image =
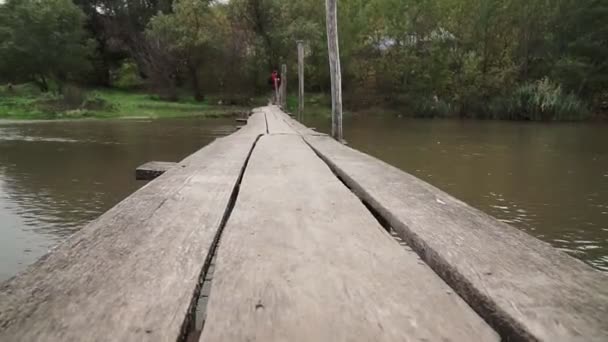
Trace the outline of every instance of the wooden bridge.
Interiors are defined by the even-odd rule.
[[[98,218],[22,273],[0,286],[0,341],[378,341],[608,341],[608,277],[560,251],[473,208],[430,185],[379,160],[345,146],[292,120],[276,106],[255,109],[244,127],[232,135],[219,139],[177,164],[163,164],[166,172]]]

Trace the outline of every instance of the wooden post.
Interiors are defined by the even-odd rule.
[[[278,82],[275,78],[274,83],[275,95],[273,103],[275,105],[279,105],[280,103],[280,92]]]
[[[304,100],[304,50],[303,41],[299,40],[297,41],[298,63],[298,78],[299,82],[298,103],[298,118],[301,122],[303,120]]]
[[[287,101],[287,88],[286,90],[287,84],[287,75],[286,77],[287,72],[287,68],[286,64],[282,64],[281,69],[281,83],[280,90],[281,88],[280,99],[280,104],[283,109],[287,108],[286,107]]]
[[[326,0],[326,20],[328,43],[328,51],[330,68],[332,99],[332,136],[339,141],[343,141],[342,118],[342,98],[341,75],[341,70],[339,52],[339,44],[337,24],[337,0]]]

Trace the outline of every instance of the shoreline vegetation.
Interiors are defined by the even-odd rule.
[[[187,91],[170,100],[164,99],[155,94],[139,89],[101,88],[86,89],[75,86],[67,86],[62,89],[62,94],[55,92],[41,92],[35,84],[26,84],[17,85],[0,85],[0,120],[67,120],[90,119],[150,119],[188,117],[204,117],[208,118],[229,117],[242,115],[254,107],[266,105],[267,99],[263,96],[256,97],[221,95],[209,95],[202,101],[195,100]],[[519,98],[511,98],[486,114],[461,117],[450,112],[446,105],[439,100],[421,107],[407,108],[380,102],[363,107],[346,110],[345,115],[388,115],[412,118],[469,119],[485,119],[531,121],[606,121],[608,117],[605,113],[593,114],[588,110],[576,98],[555,94],[559,89],[539,94],[534,87],[520,91]],[[331,117],[331,100],[327,95],[318,93],[306,95],[305,115]],[[297,112],[297,96],[292,94],[287,98],[287,111]],[[545,88],[551,87],[545,84]]]
[[[247,112],[252,106],[264,102],[259,98],[241,98],[237,99],[218,96],[209,96],[205,101],[199,102],[184,96],[171,101],[162,99],[156,95],[141,91],[114,89],[84,89],[74,86],[65,87],[62,94],[41,92],[33,85],[29,84],[0,86],[0,120],[49,120],[72,119],[124,119],[190,117],[224,117],[237,116]]]
[[[37,95],[1,95],[0,116],[26,118],[56,118],[149,116],[156,117],[224,113],[228,103],[236,106],[253,107],[248,99],[269,93],[268,76],[286,64],[288,89],[292,94],[298,89],[296,40],[304,41],[306,99],[327,98],[331,88],[328,66],[325,7],[317,1],[255,0],[208,1],[192,0],[140,1],[44,0],[5,0],[0,3],[0,87],[13,84],[13,94],[22,88],[37,88]],[[347,113],[393,113],[405,117],[512,120],[549,122],[594,120],[608,117],[608,3],[594,0],[486,0],[369,0],[341,2],[337,12],[340,18],[339,35],[344,107]],[[329,107],[327,100],[317,103],[325,114]]]
[[[526,89],[529,93],[520,94],[518,98],[512,98],[500,101],[495,101],[494,107],[481,114],[475,114],[463,116],[445,109],[446,105],[440,101],[429,103],[424,107],[417,107],[399,106],[389,103],[384,103],[380,101],[362,107],[346,108],[344,115],[385,115],[409,118],[436,119],[490,120],[552,122],[583,122],[608,121],[608,112],[592,112],[574,97],[565,96],[562,98],[539,94],[534,94],[534,90],[530,91]],[[304,115],[331,117],[331,98],[322,94],[306,94]],[[287,110],[292,113],[297,113],[298,100],[296,95],[289,95],[287,101]]]
[[[57,92],[41,92],[36,85],[27,83],[19,85],[0,85],[0,120],[116,119],[149,119],[183,117],[226,117],[242,115],[254,107],[266,105],[267,99],[263,96],[254,97],[226,95],[209,95],[202,101],[197,101],[186,91],[170,100],[140,89],[100,88],[86,89],[75,86],[64,86],[61,94]],[[389,115],[413,118],[470,119],[485,119],[527,121],[608,121],[608,115],[605,111],[592,113],[584,104],[575,97],[562,94],[561,90],[544,81],[524,88],[510,98],[504,98],[488,102],[486,113],[461,117],[450,110],[450,106],[438,100],[412,107],[398,106],[390,102],[369,103],[364,107],[347,108],[345,114],[366,115]],[[306,94],[305,115],[331,117],[331,100],[326,94]],[[287,100],[287,110],[296,113],[298,105],[296,95],[290,94]]]

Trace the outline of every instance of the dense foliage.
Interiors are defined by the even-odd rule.
[[[47,91],[49,87],[49,81],[54,81],[60,86],[64,81],[80,79],[89,67],[89,58],[92,54],[92,42],[87,39],[84,27],[85,15],[69,0],[9,0],[0,10],[0,72],[4,78],[11,78],[17,80],[28,80],[37,83],[43,91]]]
[[[608,2],[604,0],[339,0],[340,43],[346,106],[352,109],[374,106],[391,106],[418,116],[450,116],[542,120],[575,120],[605,110],[608,104]],[[268,72],[282,63],[289,65],[288,76],[295,75],[295,40],[300,39],[307,41],[306,72],[308,92],[328,92],[329,82],[323,1],[313,0],[236,0],[216,2],[209,0],[73,0],[9,0],[0,7],[0,80],[15,82],[30,80],[43,84],[48,77],[57,82],[76,81],[97,85],[146,86],[167,98],[176,98],[180,88],[190,88],[195,99],[202,100],[207,93],[246,94],[266,92]],[[295,88],[295,77],[288,78],[291,89]],[[96,42],[91,51],[91,40]]]

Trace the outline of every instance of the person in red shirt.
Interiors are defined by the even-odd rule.
[[[274,70],[271,75],[269,79],[269,84],[271,85],[273,92],[273,99],[274,99],[273,103],[278,103],[278,98],[279,88],[281,84],[281,77],[277,70]]]

